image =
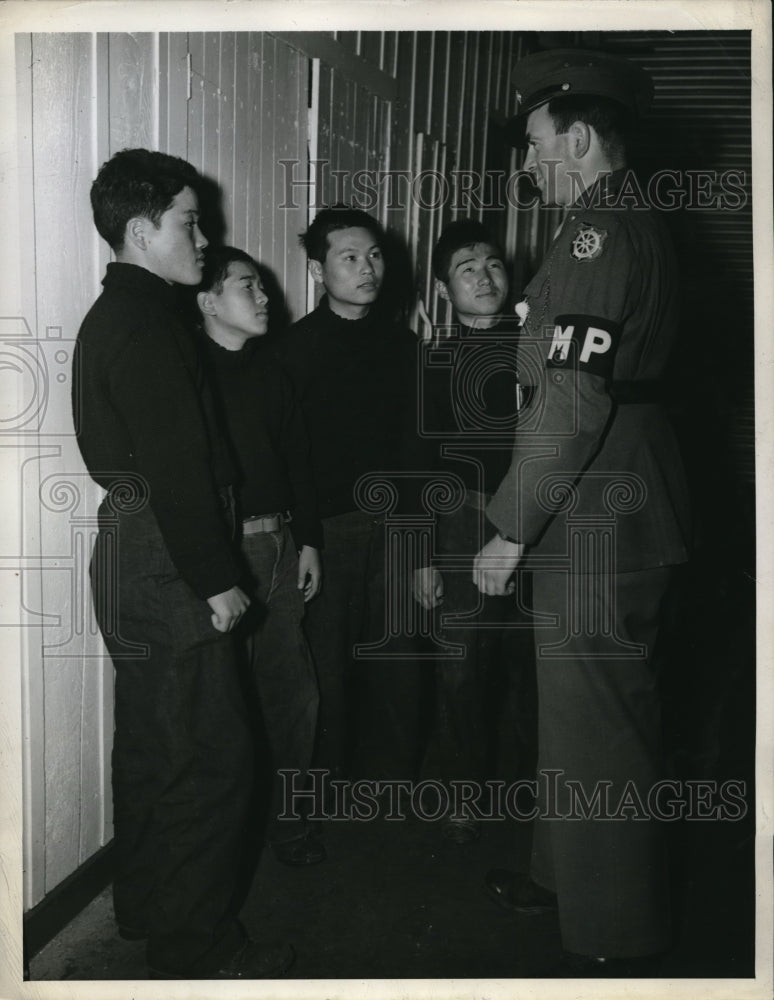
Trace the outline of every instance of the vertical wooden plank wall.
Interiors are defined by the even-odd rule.
[[[306,229],[306,199],[297,199],[298,208],[286,203],[286,161],[296,164],[294,177],[306,175],[308,59],[268,33],[209,33],[188,35],[191,71],[191,97],[188,103],[188,135],[187,158],[220,189],[223,229],[206,233],[208,237],[222,239],[248,251],[273,272],[279,287],[284,290],[290,318],[297,319],[307,311],[305,265],[297,241],[298,233]]]
[[[85,475],[73,434],[70,404],[72,345],[83,315],[96,294],[107,256],[92,226],[88,191],[98,165],[106,156],[110,140],[105,100],[94,100],[95,87],[106,96],[108,36],[46,34],[27,36],[27,71],[19,80],[20,110],[26,110],[26,127],[19,138],[35,184],[23,188],[21,209],[29,237],[29,268],[24,268],[25,298],[31,305],[27,319],[35,344],[30,348],[41,364],[42,391],[39,434],[26,442],[27,455],[22,474],[24,555],[42,567],[25,584],[27,650],[24,664],[25,852],[25,907],[32,906],[110,838],[111,814],[105,795],[107,784],[107,746],[105,740],[105,708],[110,699],[112,677],[103,659],[91,612],[86,577],[98,490]],[[140,75],[127,83],[141,102],[144,91]],[[115,124],[121,134],[127,119],[120,113]]]
[[[392,119],[391,144],[391,169],[413,172],[414,184],[409,206],[390,211],[389,225],[405,232],[416,268],[416,288],[434,322],[445,323],[450,319],[449,305],[435,295],[430,264],[431,249],[444,226],[457,217],[467,216],[486,221],[496,238],[504,242],[510,214],[503,198],[485,215],[492,200],[484,179],[487,171],[510,168],[510,155],[506,149],[493,151],[488,139],[490,114],[503,118],[512,113],[509,77],[515,49],[520,44],[516,35],[487,32],[400,32],[394,38],[397,48],[396,77],[400,93]],[[511,236],[511,246],[516,250],[516,235]]]
[[[88,191],[99,167],[117,149],[139,146],[158,147],[161,115],[158,103],[158,38],[152,35],[33,34],[22,41],[28,55],[19,74],[19,106],[27,124],[20,136],[23,159],[30,164],[21,208],[30,238],[25,298],[32,304],[27,317],[45,388],[38,435],[29,442],[22,477],[25,555],[39,563],[41,570],[25,572],[26,650],[24,669],[24,722],[25,908],[30,908],[112,838],[109,752],[112,744],[112,667],[106,658],[93,616],[87,566],[96,529],[95,516],[101,492],[86,474],[74,439],[70,400],[72,345],[83,316],[99,292],[109,250],[93,228]]]

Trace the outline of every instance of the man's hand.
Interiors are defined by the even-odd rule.
[[[250,600],[238,586],[234,586],[230,590],[213,596],[206,600],[213,612],[211,618],[214,628],[221,632],[229,632],[234,628],[250,605]]]
[[[510,579],[523,555],[524,544],[508,541],[497,535],[483,547],[474,560],[473,581],[482,593],[492,596],[514,593],[515,583]]]
[[[316,548],[304,545],[299,553],[298,586],[304,593],[304,601],[307,602],[317,595],[320,589],[322,581],[322,571],[320,555]]]
[[[412,584],[413,596],[424,609],[429,610],[436,607],[443,601],[444,591],[443,579],[440,572],[432,567],[424,567],[413,571]]]

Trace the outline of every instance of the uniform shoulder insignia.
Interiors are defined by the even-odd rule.
[[[609,232],[585,223],[580,223],[571,245],[571,255],[573,259],[580,262],[592,260],[600,256]]]

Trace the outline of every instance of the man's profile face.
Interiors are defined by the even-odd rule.
[[[578,179],[569,177],[568,171],[577,170],[577,162],[570,152],[570,133],[557,134],[553,120],[548,111],[548,105],[543,105],[528,115],[526,130],[528,151],[522,168],[530,173],[541,194],[541,200],[548,205],[566,206],[572,204],[581,192]]]
[[[456,250],[450,260],[448,281],[439,283],[442,296],[444,287],[446,294],[461,321],[473,326],[476,317],[497,316],[501,311],[508,292],[508,280],[503,262],[496,248],[488,243],[477,243]]]
[[[213,311],[219,328],[223,333],[227,333],[234,341],[245,340],[266,334],[268,327],[268,296],[264,290],[257,270],[249,263],[242,261],[232,261],[229,265],[227,274],[220,292],[210,292]]]
[[[328,247],[325,262],[310,261],[310,269],[314,280],[324,285],[332,311],[347,318],[359,318],[367,314],[369,307],[377,298],[383,281],[385,267],[381,249],[373,233],[361,226],[331,231],[328,235]]]
[[[198,226],[199,213],[197,196],[190,187],[184,187],[174,198],[170,206],[162,215],[157,226],[147,219],[148,225],[144,227],[145,249],[142,260],[145,267],[169,283],[176,283],[184,285],[195,285],[200,282],[204,263],[203,252],[208,243]]]

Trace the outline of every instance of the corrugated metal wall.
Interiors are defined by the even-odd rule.
[[[656,87],[654,105],[634,152],[648,172],[666,167],[681,170],[687,195],[684,208],[666,214],[679,252],[684,315],[683,334],[674,358],[676,389],[682,398],[693,460],[697,462],[695,481],[703,483],[705,492],[731,489],[735,483],[753,484],[755,476],[753,375],[754,371],[751,102],[750,34],[746,31],[700,33],[638,32],[605,34],[605,46],[641,64],[652,74]]]

